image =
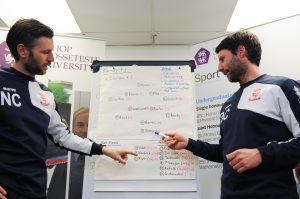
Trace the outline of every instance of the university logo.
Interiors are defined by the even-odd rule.
[[[0,68],[3,67],[9,67],[14,63],[14,59],[10,52],[10,51],[5,41],[0,44]]]
[[[194,57],[195,60],[197,65],[200,65],[208,63],[209,59],[210,53],[207,49],[203,48],[201,48],[196,54]]]

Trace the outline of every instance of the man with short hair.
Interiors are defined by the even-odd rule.
[[[300,160],[300,85],[295,81],[285,77],[272,76],[260,73],[259,66],[262,51],[260,43],[256,35],[245,30],[234,33],[228,36],[217,46],[216,50],[219,60],[218,70],[228,77],[229,82],[240,82],[240,88],[223,104],[220,115],[220,137],[219,144],[211,144],[198,140],[188,139],[177,133],[166,133],[164,140],[171,149],[186,149],[198,156],[208,160],[223,163],[223,172],[221,180],[221,199],[281,199],[285,198],[292,199],[299,199],[293,174],[293,169]]]
[[[52,93],[47,87],[35,80],[35,75],[44,75],[54,58],[52,52],[54,47],[53,42],[53,32],[51,28],[34,19],[20,19],[10,29],[7,35],[6,42],[15,60],[14,64],[9,68],[4,68],[0,69],[0,95],[1,93],[0,123],[0,199],[8,198],[12,199],[16,198],[21,199],[37,199],[46,198],[46,185],[47,177],[45,160],[46,158],[47,136],[58,146],[79,153],[89,155],[99,154],[104,154],[121,163],[125,164],[128,158],[127,154],[137,155],[135,152],[117,147],[110,147],[95,143],[87,138],[82,138],[70,132],[68,128],[62,121],[60,116]]]

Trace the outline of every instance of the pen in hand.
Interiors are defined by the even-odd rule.
[[[160,131],[155,131],[154,134],[160,136],[164,138],[168,138],[170,137],[164,134],[159,132]]]

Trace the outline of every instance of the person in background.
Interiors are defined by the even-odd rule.
[[[53,95],[46,86],[40,83],[35,80],[35,75],[44,75],[50,65],[54,60],[53,52],[54,47],[53,40],[53,32],[51,28],[34,19],[20,19],[9,30],[6,38],[6,42],[15,61],[10,68],[0,68],[0,95],[1,93],[0,123],[0,198],[19,199],[39,199],[46,198],[46,188],[47,176],[45,160],[46,160],[47,136],[59,147],[79,153],[87,155],[105,155],[123,164],[128,160],[128,155],[138,155],[133,151],[116,147],[111,147],[98,144],[86,138],[82,138],[70,132],[68,128],[62,121],[56,106]]]
[[[82,107],[80,108],[74,112],[73,117],[73,130],[75,134],[83,138],[86,138],[87,136],[88,129],[89,113],[89,108],[85,107]]]
[[[84,170],[85,156],[75,153],[71,153],[70,175],[69,182],[69,199],[82,199],[82,194],[83,180]],[[47,195],[47,199],[64,199],[65,197],[67,170],[67,162],[62,164],[58,164],[55,169],[50,183],[49,188]],[[73,127],[72,129],[73,133],[83,138],[87,137],[88,126],[89,116],[89,108],[85,107],[81,107],[73,113]]]
[[[72,199],[81,199],[82,197],[83,183],[84,170],[85,156],[79,154],[73,153],[71,153],[70,173],[69,184],[69,198]],[[75,112],[73,116],[76,119],[73,119],[73,129],[76,134],[81,137],[87,137],[88,124],[89,118],[89,109],[85,107],[79,109]]]
[[[166,133],[167,137],[163,138],[166,144],[172,149],[186,149],[198,156],[208,160],[223,163],[223,173],[221,179],[221,199],[265,199],[269,198],[276,199],[299,199],[293,174],[293,169],[300,160],[300,84],[293,80],[285,77],[267,75],[262,73],[259,68],[262,50],[259,40],[256,35],[246,30],[242,30],[229,35],[223,39],[216,49],[219,61],[218,70],[228,77],[229,82],[239,82],[240,88],[222,106],[220,114],[220,139],[218,144],[212,144],[198,140],[189,139],[176,132]]]

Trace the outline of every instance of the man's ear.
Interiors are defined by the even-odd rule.
[[[17,51],[19,55],[20,58],[23,58],[28,57],[29,52],[27,46],[26,48],[24,44],[18,44],[17,47]]]
[[[237,49],[237,55],[241,57],[242,58],[247,57],[247,52],[245,46],[241,45],[239,45]]]

